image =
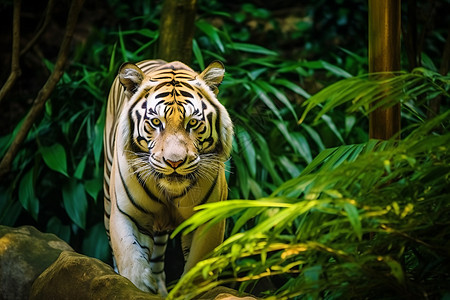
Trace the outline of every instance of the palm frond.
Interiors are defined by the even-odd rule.
[[[378,108],[385,108],[414,99],[422,98],[421,102],[429,100],[441,95],[449,97],[450,76],[443,76],[437,73],[421,68],[417,68],[412,72],[376,73],[363,75],[342,80],[322,90],[308,99],[304,104],[306,107],[298,123],[303,122],[307,114],[314,108],[319,106],[321,108],[315,117],[315,121],[319,120],[321,117],[334,108],[344,104],[349,105],[345,110],[349,113],[360,111],[367,114]]]
[[[299,176],[283,183],[271,196],[257,200],[233,200],[200,206],[198,213],[180,226],[175,233],[186,233],[205,223],[213,224],[231,216],[237,216],[231,236],[206,259],[182,277],[169,295],[169,299],[189,299],[214,286],[233,282],[240,283],[241,290],[249,291],[261,279],[266,277],[282,284],[276,289],[267,291],[267,299],[285,299],[302,296],[327,299],[344,298],[380,298],[391,297],[420,298],[438,298],[450,291],[446,284],[450,279],[450,181],[450,134],[449,130],[450,110],[407,130],[409,134],[402,140],[377,141],[371,140],[363,144],[342,146],[322,151],[303,171]],[[315,95],[315,106],[324,104],[321,113],[344,101],[322,97],[320,102]],[[448,95],[441,83],[447,80],[440,76],[437,82],[428,83],[442,88],[441,94]],[[367,105],[375,100],[361,97],[359,101]],[[244,224],[251,224],[248,230],[244,230]],[[408,94],[397,88],[399,95]]]

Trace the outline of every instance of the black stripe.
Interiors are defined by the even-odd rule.
[[[224,149],[222,149],[221,136],[221,131],[220,133],[221,127],[220,122],[221,118],[220,111],[216,105],[210,101],[208,101],[209,103],[214,109],[216,113],[216,119],[215,130],[217,133],[217,137],[216,146],[214,150],[216,153],[220,152]],[[211,126],[214,124],[210,124]]]
[[[134,122],[132,117],[135,106],[140,102],[138,101],[136,101],[132,106],[128,112],[128,117],[129,125],[130,135],[133,136],[135,122]],[[127,145],[129,146],[131,151],[136,153],[142,150],[140,148],[135,142],[134,139],[132,139],[131,145]]]
[[[157,202],[158,203],[162,203],[162,201],[150,191],[146,185],[144,180],[142,180],[139,173],[135,173],[138,180],[138,181],[146,193],[148,197],[149,198],[153,201]],[[134,168],[133,171],[135,171]]]
[[[216,185],[218,177],[218,173],[212,185],[205,196],[199,204],[196,205],[200,205],[205,204],[211,195],[212,192]]]
[[[145,246],[142,246],[136,237],[137,236],[132,235],[135,237],[135,242],[132,243],[134,244],[138,244],[140,248],[146,250],[147,254],[147,256],[150,252],[150,251],[149,247]]]
[[[153,233],[148,230],[140,225],[139,224],[135,219],[123,211],[119,206],[118,202],[116,200],[116,206],[120,213],[121,213],[127,217],[130,221],[134,223],[139,232],[152,238],[153,240]],[[116,194],[116,198],[117,200],[117,196]]]
[[[130,192],[124,179],[121,170],[119,166],[118,170],[122,184],[123,185],[126,192],[127,196],[132,204],[140,211],[147,214],[151,214],[151,212],[146,209],[138,204]]]
[[[155,232],[155,237],[158,236],[170,235],[168,234],[172,231],[168,230],[164,230],[166,231],[161,231]]]
[[[172,92],[163,92],[155,96],[155,99],[163,98],[168,96],[172,94]]]
[[[152,80],[157,80],[159,81],[165,79],[172,79],[172,76],[163,76],[159,77],[152,77]]]
[[[181,95],[185,97],[193,98],[193,95],[191,93],[181,90],[180,91]]]
[[[189,89],[190,90],[194,90],[193,86],[189,84],[186,82],[180,82],[181,84],[182,85]]]
[[[162,270],[158,271],[151,270],[153,271],[151,272],[155,275],[159,275],[158,274],[164,273],[164,267]]]
[[[165,255],[163,254],[154,258],[151,258],[150,261],[151,263],[160,262],[164,262]]]

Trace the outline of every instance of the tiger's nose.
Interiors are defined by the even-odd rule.
[[[165,159],[165,162],[171,166],[175,169],[185,161],[183,160],[174,161],[167,159]]]

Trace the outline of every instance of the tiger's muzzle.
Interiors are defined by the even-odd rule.
[[[150,158],[150,163],[156,172],[160,174],[157,180],[159,185],[170,194],[179,194],[181,193],[195,182],[196,178],[195,174],[199,164],[200,159],[195,146],[188,135],[178,132],[172,134],[168,132],[161,136],[161,138],[153,149]]]

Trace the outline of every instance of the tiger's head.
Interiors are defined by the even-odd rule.
[[[119,80],[125,89],[125,93],[128,98],[128,109],[123,110],[127,113],[126,118],[121,118],[122,122],[128,122],[129,138],[126,149],[131,155],[133,172],[138,174],[142,180],[147,180],[151,177],[166,194],[176,196],[185,193],[201,178],[206,178],[213,181],[217,173],[229,156],[231,151],[233,130],[231,121],[228,113],[222,104],[217,100],[218,86],[222,81],[225,72],[223,64],[217,61],[210,64],[203,72],[199,74],[180,62],[175,62],[164,64],[152,69],[145,73],[136,65],[129,63],[123,64],[119,71]]]

